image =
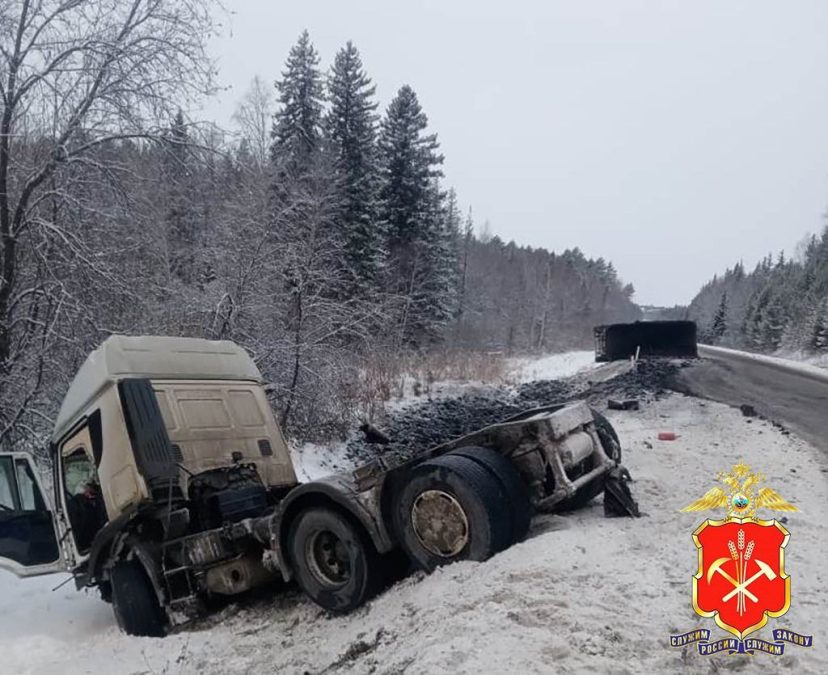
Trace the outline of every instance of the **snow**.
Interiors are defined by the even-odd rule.
[[[699,345],[699,355],[714,355],[718,353],[748,361],[753,361],[785,371],[799,374],[812,379],[828,382],[828,371],[824,368],[808,363],[772,356],[707,345]]]
[[[781,350],[774,355],[780,358],[801,362],[813,366],[825,369],[828,369],[828,353],[818,354],[800,351],[789,351]]]
[[[604,519],[600,502],[574,514],[538,516],[528,539],[484,563],[466,562],[404,580],[349,616],[330,616],[293,590],[265,593],[261,598],[233,604],[207,620],[162,640],[133,638],[119,634],[108,606],[67,586],[51,594],[60,576],[22,582],[0,572],[0,647],[4,673],[132,673],[323,672],[362,673],[593,672],[638,673],[662,672],[705,673],[718,670],[823,672],[828,653],[824,638],[828,630],[825,558],[828,535],[824,506],[828,501],[828,469],[824,453],[760,420],[747,418],[728,406],[672,395],[634,412],[608,412],[624,444],[625,462],[636,480],[634,490],[646,517],[639,519]],[[799,506],[802,513],[789,514],[787,526],[792,533],[785,566],[792,577],[793,601],[790,611],[757,634],[767,639],[772,626],[815,635],[814,648],[787,647],[785,657],[698,656],[693,648],[670,649],[667,635],[701,627],[710,628],[714,636],[725,636],[712,621],[697,616],[691,608],[690,579],[698,559],[690,534],[706,515],[679,513],[679,509],[711,488],[717,471],[729,469],[739,458],[768,475],[768,484]],[[677,441],[657,442],[658,431],[675,431]]]
[[[307,482],[343,470],[355,468],[354,462],[343,458],[344,443],[337,443],[326,445],[307,443],[299,446],[294,446],[290,448],[292,462],[299,482]]]
[[[540,356],[509,357],[505,359],[504,372],[492,381],[476,380],[443,380],[424,386],[421,377],[410,375],[403,377],[402,390],[403,396],[391,403],[387,408],[398,410],[412,403],[428,398],[438,398],[450,396],[458,396],[482,388],[494,386],[509,386],[537,380],[552,380],[566,378],[602,366],[595,362],[594,351],[570,351]]]
[[[595,361],[595,355],[593,351],[572,351],[563,353],[548,355],[540,358],[532,357],[517,358],[509,359],[507,368],[514,378],[521,382],[527,382],[537,380],[544,380],[565,378],[600,366]]]

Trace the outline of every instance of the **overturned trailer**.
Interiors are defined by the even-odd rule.
[[[606,490],[605,503],[635,515],[637,508],[625,485],[619,440],[608,421],[581,401],[531,410],[437,447],[425,448],[411,460],[382,457],[350,471],[302,484],[298,483],[287,445],[266,398],[262,377],[249,354],[233,343],[184,338],[114,336],[93,352],[75,376],[57,418],[50,448],[54,497],[49,501],[29,454],[0,452],[0,566],[22,577],[69,570],[78,588],[96,587],[104,600],[111,602],[120,627],[130,634],[157,636],[202,612],[210,595],[232,596],[277,579],[294,579],[313,601],[331,611],[350,611],[380,590],[398,553],[425,571],[461,559],[483,560],[526,536],[533,511],[579,506]]]
[[[679,357],[694,358],[698,356],[697,345],[697,327],[694,321],[639,321],[634,323],[602,325],[594,328],[596,362],[602,362],[625,359],[632,357]]]

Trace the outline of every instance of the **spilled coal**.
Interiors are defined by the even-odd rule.
[[[635,368],[603,382],[593,383],[584,375],[564,379],[533,381],[516,387],[489,388],[460,396],[423,401],[391,413],[377,427],[391,441],[385,445],[368,443],[360,433],[347,444],[346,453],[350,460],[363,461],[389,453],[406,458],[426,449],[503,420],[528,409],[576,400],[585,400],[597,409],[604,410],[608,398],[638,399],[643,403],[663,395],[672,388],[677,371],[690,363],[666,359],[654,359],[639,362]]]

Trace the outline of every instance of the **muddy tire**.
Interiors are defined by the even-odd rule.
[[[532,513],[532,508],[528,495],[527,489],[518,471],[512,462],[496,450],[489,448],[469,446],[455,450],[449,454],[466,457],[476,462],[482,466],[498,480],[508,499],[508,504],[511,514],[513,538],[509,545],[523,539],[529,530]]]
[[[327,508],[320,507],[309,509],[301,513],[292,524],[288,537],[288,554],[299,586],[315,603],[330,611],[340,613],[351,611],[372,597],[378,589],[383,579],[379,569],[377,554],[363,529],[341,513]]]
[[[113,568],[111,574],[112,600],[113,608],[117,623],[122,630],[130,635],[148,637],[163,637],[166,633],[166,618],[150,579],[139,560],[119,561]]]
[[[607,418],[595,409],[591,409],[596,431],[604,451],[610,458],[619,463],[621,459],[621,445],[618,435]],[[562,501],[558,508],[563,511],[575,510],[585,506],[603,492],[605,480],[603,475],[582,487],[580,491],[569,499]]]
[[[503,506],[508,503],[508,496],[498,480],[491,472],[476,461],[467,457],[449,454],[422,464],[413,469],[401,489],[394,511],[396,531],[402,547],[416,565],[429,572],[439,566],[461,560],[483,561],[507,547],[514,539],[511,510]]]

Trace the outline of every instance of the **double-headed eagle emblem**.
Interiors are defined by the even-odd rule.
[[[728,472],[720,472],[716,478],[724,485],[725,489],[717,486],[709,490],[704,496],[681,509],[682,512],[713,510],[722,508],[726,509],[728,518],[754,518],[757,510],[761,508],[778,511],[795,512],[798,508],[783,498],[779,493],[768,487],[760,487],[767,477],[759,473],[754,473],[749,466],[740,461]]]

